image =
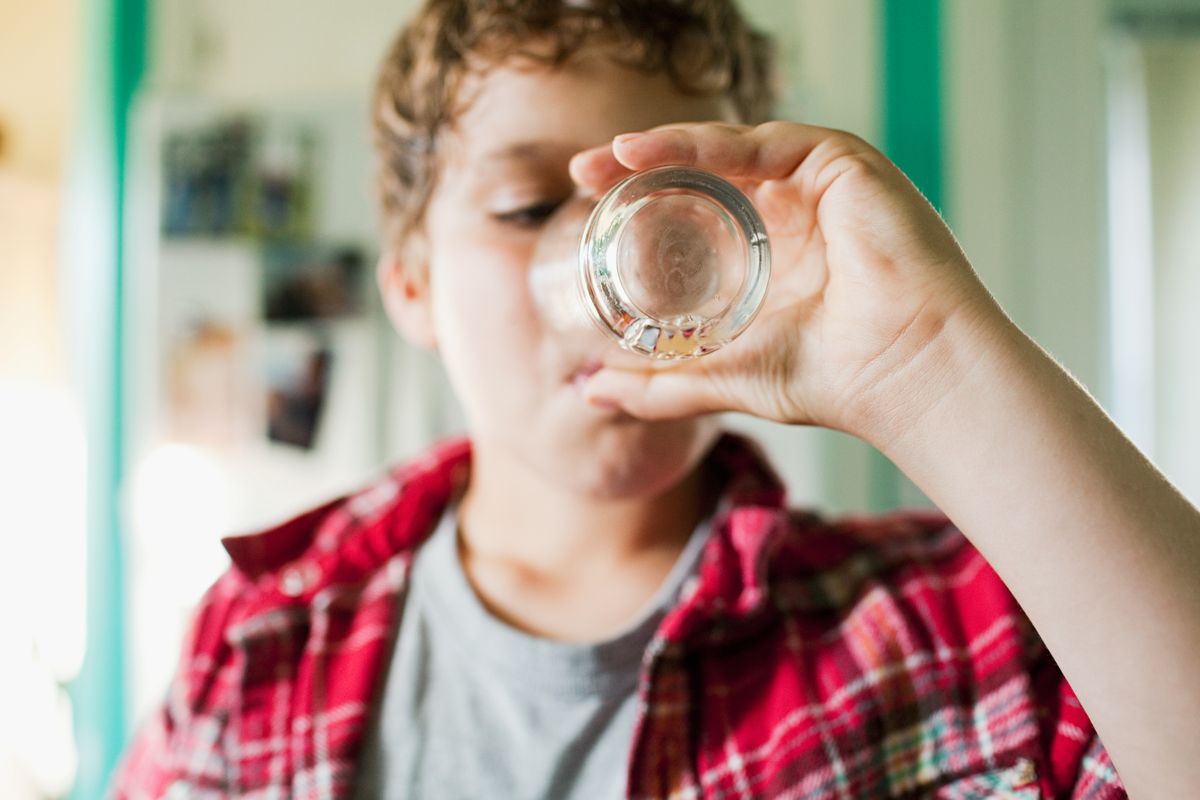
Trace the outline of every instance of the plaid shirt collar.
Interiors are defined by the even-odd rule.
[[[457,438],[439,444],[418,461],[407,464],[371,490],[349,500],[337,499],[275,528],[254,535],[225,538],[222,542],[237,569],[262,589],[252,614],[307,606],[333,587],[359,584],[370,579],[398,555],[406,565],[432,531],[446,506],[465,488],[471,465],[470,440]],[[758,626],[739,623],[758,621],[766,604],[768,560],[780,535],[787,529],[786,490],[756,444],[736,434],[724,433],[705,457],[704,466],[714,470],[719,494],[714,513],[713,536],[707,544],[698,579],[685,590],[684,601],[664,619],[657,638],[673,643],[728,645],[742,631],[751,632]],[[381,524],[374,518],[382,511],[392,518]],[[331,513],[341,505],[349,515]]]

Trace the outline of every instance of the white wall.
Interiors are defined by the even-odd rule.
[[[71,381],[59,246],[62,181],[68,170],[64,157],[72,132],[77,95],[82,4],[59,0],[31,4],[23,0],[0,0],[0,505],[6,514],[0,537],[4,555],[0,563],[0,798],[27,800],[64,794],[72,784],[78,758],[72,732],[72,703],[64,686],[78,675],[84,652],[85,451],[82,400]]]
[[[1074,373],[1194,503],[1200,498],[1200,314],[1200,127],[1200,2],[1196,0],[1079,0],[1063,4],[1026,0],[947,0],[948,47],[949,205],[952,224],[982,276],[1017,322]],[[1114,266],[1122,282],[1109,300],[1109,227],[1126,238],[1143,214],[1150,224],[1144,252]],[[1111,198],[1107,196],[1106,139],[1120,136],[1112,168],[1122,170]],[[1144,36],[1122,33],[1113,22],[1115,15],[1134,15],[1145,28]],[[1138,202],[1139,160],[1148,163],[1148,208]],[[1188,36],[1180,26],[1184,16],[1191,19]],[[1127,326],[1114,335],[1112,322]],[[1111,222],[1105,206],[1113,199]]]
[[[155,85],[163,89],[245,101],[311,100],[324,97],[367,97],[371,79],[388,43],[416,0],[349,0],[335,4],[281,0],[157,0],[152,6],[151,75]]]
[[[1200,503],[1200,328],[1200,118],[1200,32],[1190,37],[1149,38],[1142,45],[1149,130],[1153,217],[1155,373],[1155,461],[1194,503]]]
[[[1013,319],[1103,400],[1105,395],[1105,270],[1104,73],[1105,11],[1100,0],[1052,3],[1029,0],[946,0],[947,196],[950,222],[979,273]]]

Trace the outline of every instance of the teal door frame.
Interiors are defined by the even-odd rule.
[[[944,213],[943,202],[942,25],[941,0],[878,0],[882,149],[908,176],[935,208]],[[878,511],[895,508],[901,501],[902,474],[885,456],[873,450],[869,464],[871,509]]]
[[[84,395],[88,446],[86,609],[85,655],[79,675],[69,688],[73,705],[78,767],[72,798],[101,798],[128,737],[126,677],[126,606],[123,535],[120,501],[125,473],[125,240],[126,172],[130,108],[144,72],[148,21],[147,0],[95,0],[82,3],[82,68],[79,78],[77,139],[71,167],[72,179],[63,223],[68,236],[86,236],[94,227],[79,215],[102,219],[112,227],[86,244],[66,241],[64,251],[84,257],[63,266],[75,327],[73,345]]]

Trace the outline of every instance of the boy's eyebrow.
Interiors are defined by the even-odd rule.
[[[568,157],[582,148],[568,143],[544,140],[530,140],[516,142],[485,152],[482,158],[488,161],[528,161],[543,160],[548,156],[561,156]]]
[[[483,151],[470,165],[466,175],[467,185],[476,188],[491,186],[496,180],[508,178],[514,171],[521,174],[535,173],[544,177],[551,172],[561,171],[566,181],[566,165],[571,156],[583,148],[576,143],[540,139],[518,141]]]

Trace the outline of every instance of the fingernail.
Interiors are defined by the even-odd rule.
[[[616,401],[602,397],[594,396],[588,398],[588,403],[598,408],[609,410],[614,410],[620,407]]]
[[[645,135],[639,131],[634,133],[627,133],[618,135],[614,139],[614,144],[618,145],[618,146],[627,144]]]

